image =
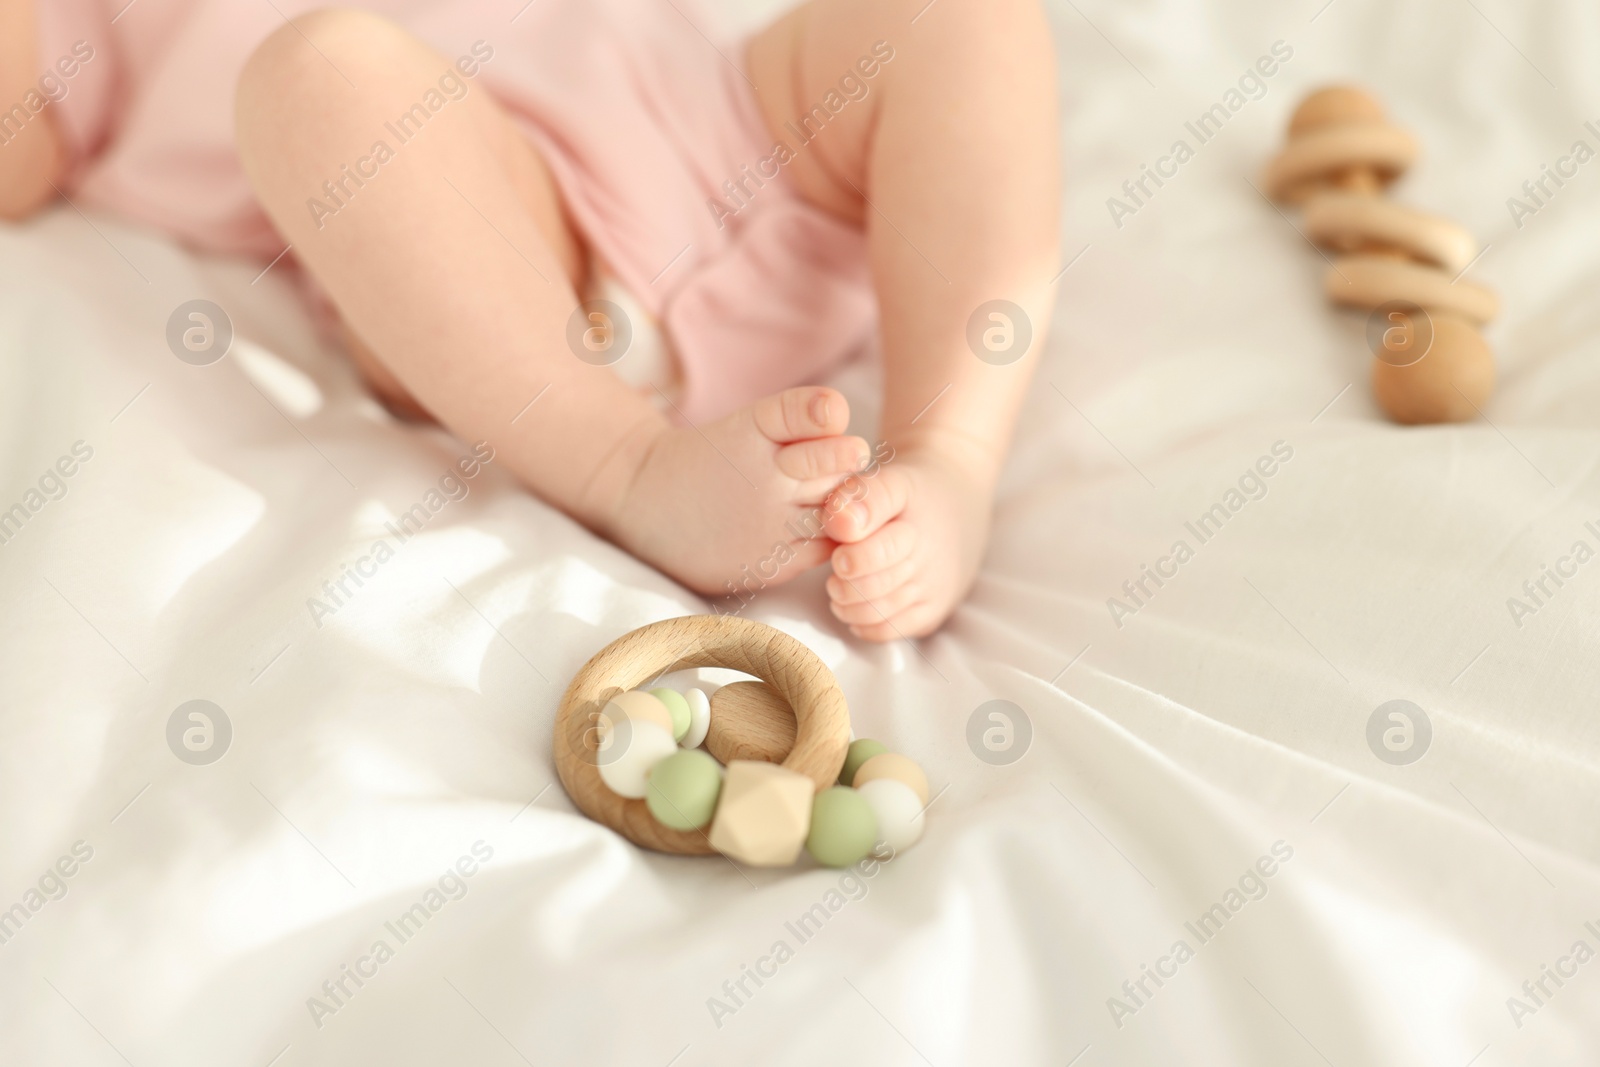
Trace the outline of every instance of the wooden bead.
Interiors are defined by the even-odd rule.
[[[1494,358],[1482,335],[1470,321],[1445,313],[1432,313],[1433,345],[1420,361],[1401,367],[1375,359],[1373,367],[1373,392],[1378,405],[1395,421],[1406,425],[1464,421],[1476,418],[1492,392],[1495,380]]]
[[[736,682],[721,687],[711,698],[711,721],[705,744],[708,751],[725,765],[737,760],[751,760],[778,763],[787,758],[795,743],[797,728],[795,716],[784,698],[765,682]]]
[[[1384,107],[1378,99],[1358,86],[1332,85],[1312,92],[1295,108],[1290,121],[1288,131],[1291,139],[1318,127],[1365,121],[1382,121],[1385,117]]]
[[[637,799],[646,797],[648,773],[656,764],[678,751],[669,730],[650,720],[623,718],[614,723],[597,755],[599,774],[606,787],[620,797]]]
[[[922,805],[928,804],[929,788],[926,775],[916,762],[901,754],[887,752],[870,758],[857,770],[853,784],[858,789],[871,781],[882,778],[888,778],[900,781],[913,789]]]
[[[774,763],[738,760],[729,763],[709,837],[712,847],[731,858],[753,866],[785,866],[795,862],[809,831],[815,785],[811,779]]]
[[[698,688],[689,688],[683,696],[690,710],[690,725],[688,731],[679,742],[682,747],[689,749],[699,748],[705,742],[711,719],[710,702],[704,691]]]
[[[916,843],[922,835],[925,823],[923,803],[913,789],[900,780],[891,778],[878,778],[863,784],[857,791],[872,809],[877,826],[877,839],[895,855]]]
[[[673,729],[672,717],[666,706],[651,693],[641,690],[630,690],[616,694],[606,705],[602,713],[600,732],[602,743],[612,727],[625,718],[654,722],[672,735]]]

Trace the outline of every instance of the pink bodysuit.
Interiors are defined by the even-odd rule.
[[[805,203],[781,169],[785,156],[767,130],[740,64],[744,53],[686,0],[355,0],[354,5],[386,15],[440,52],[446,61],[491,49],[476,78],[520,123],[552,171],[574,222],[604,267],[662,327],[682,378],[682,413],[695,422],[724,415],[753,399],[818,377],[860,348],[873,328],[875,309],[862,233]],[[255,46],[290,17],[320,5],[301,0],[41,0],[41,71],[50,71],[52,108],[71,155],[67,193],[79,208],[101,210],[161,229],[197,249],[271,259],[285,247],[251,193],[234,147],[233,94],[239,72]],[[804,152],[807,130],[784,135],[786,152]]]

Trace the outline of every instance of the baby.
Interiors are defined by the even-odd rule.
[[[359,0],[360,10],[206,0],[0,0],[0,159],[0,214],[16,220],[57,197],[156,226],[205,251],[288,258],[340,316],[357,366],[391,407],[433,417],[467,440],[483,441],[541,498],[699,593],[717,596],[828,563],[831,611],[861,639],[925,636],[941,625],[969,590],[986,546],[994,486],[1047,328],[1057,258],[1059,171],[1052,39],[1037,0],[809,0],[737,45],[682,0]],[[877,329],[884,367],[880,446],[850,435],[846,399],[815,382]],[[658,329],[669,370],[631,383],[602,355],[612,344],[644,351]]]

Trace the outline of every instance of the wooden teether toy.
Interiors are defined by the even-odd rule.
[[[693,616],[652,623],[614,640],[579,671],[562,698],[554,729],[556,766],[561,782],[580,811],[643,847],[676,854],[723,854],[750,865],[779,866],[795,862],[803,846],[824,866],[848,866],[881,844],[896,852],[920,838],[928,795],[927,778],[916,763],[867,738],[851,743],[847,705],[828,667],[799,641],[763,623],[727,616]],[[646,681],[674,670],[721,666],[761,678],[722,687],[708,700],[702,690],[638,689]]]
[[[1396,421],[1409,424],[1460,421],[1472,418],[1494,389],[1494,358],[1479,329],[1499,312],[1494,292],[1458,278],[1478,253],[1474,239],[1459,225],[1383,198],[1384,190],[1414,162],[1418,150],[1410,133],[1390,124],[1379,101],[1360,89],[1338,86],[1313,92],[1291,116],[1286,147],[1266,170],[1266,190],[1274,199],[1303,206],[1306,236],[1338,255],[1325,276],[1325,292],[1334,303],[1375,313],[1369,333],[1374,352],[1373,387],[1378,404]]]

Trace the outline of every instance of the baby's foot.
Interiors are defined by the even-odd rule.
[[[871,452],[863,438],[842,435],[849,421],[848,403],[835,389],[802,386],[763,399],[719,421],[696,427],[660,428],[646,448],[630,484],[619,496],[602,533],[696,592],[712,596],[734,594],[746,599],[765,586],[780,584],[827,560],[835,544],[822,533],[823,501],[848,476],[866,465]]]
[[[875,475],[859,480],[867,489],[862,495],[854,481],[842,487],[828,506],[835,511],[824,529],[839,544],[831,555],[834,573],[826,582],[832,611],[857,636],[874,642],[924,636],[939,628],[965,596],[976,575],[988,538],[994,477],[988,460],[959,448],[918,447],[901,447],[892,459],[883,460]],[[860,497],[841,507],[839,503],[844,496]]]

